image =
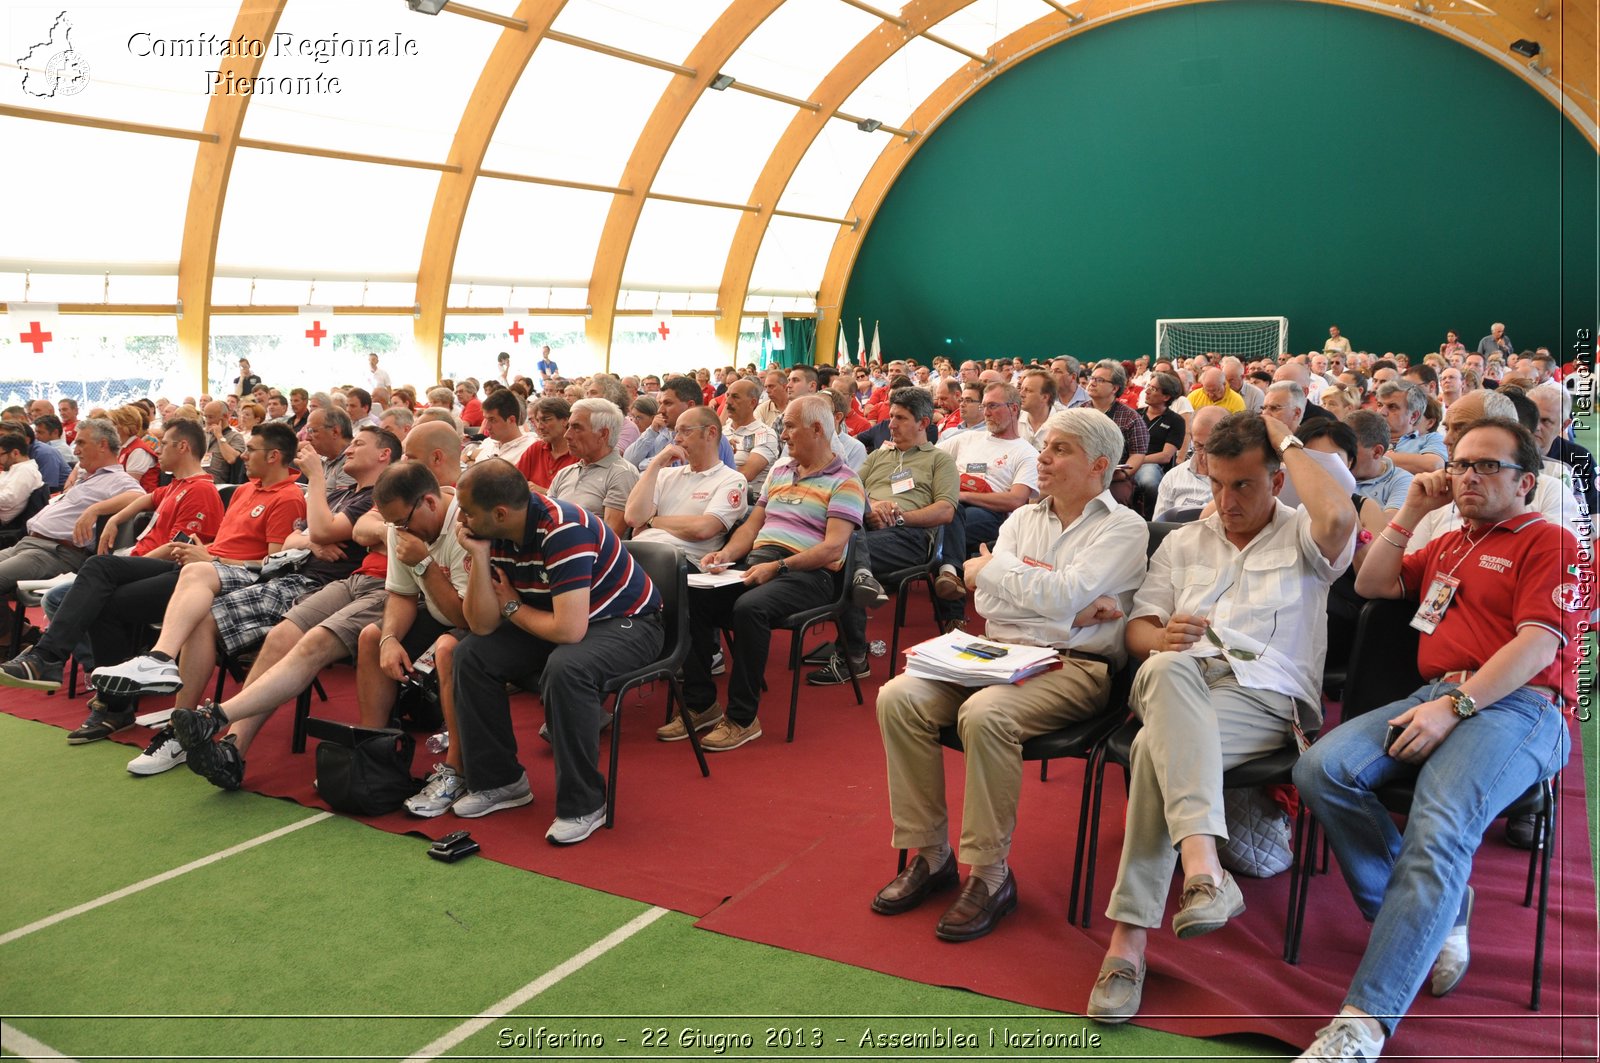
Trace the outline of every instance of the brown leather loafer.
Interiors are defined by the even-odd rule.
[[[878,892],[871,903],[872,910],[882,915],[897,915],[917,907],[932,893],[952,888],[958,884],[959,878],[956,858],[953,849],[944,864],[938,871],[930,872],[926,860],[920,855],[910,861],[905,870]]]
[[[1014,910],[1017,904],[1017,889],[1013,872],[1008,869],[1006,878],[997,892],[991,896],[985,883],[976,876],[970,876],[954,904],[941,918],[935,929],[936,936],[944,940],[958,942],[972,940],[986,935],[991,932],[1002,917]]]

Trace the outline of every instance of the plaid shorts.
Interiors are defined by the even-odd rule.
[[[222,646],[231,656],[260,642],[271,628],[278,623],[298,600],[320,587],[319,581],[297,574],[285,574],[263,582],[255,578],[257,574],[235,566],[217,566],[223,589],[212,603],[211,614],[216,624]],[[232,573],[245,573],[245,579]]]

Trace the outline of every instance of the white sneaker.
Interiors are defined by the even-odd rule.
[[[1430,973],[1430,994],[1435,997],[1441,997],[1451,992],[1464,976],[1470,964],[1470,952],[1468,940],[1468,926],[1475,897],[1472,887],[1468,886],[1465,891],[1463,923],[1453,927],[1443,944]]]
[[[506,786],[479,791],[468,792],[458,798],[450,808],[460,818],[477,818],[502,809],[518,807],[532,803],[533,797],[525,771],[516,781]]]
[[[1353,1016],[1339,1015],[1317,1032],[1316,1039],[1308,1049],[1298,1057],[1298,1061],[1320,1061],[1324,1063],[1369,1063],[1379,1058],[1384,1041],[1382,1036],[1375,1037],[1368,1033],[1365,1021]]]
[[[178,692],[183,685],[176,661],[160,661],[150,655],[142,655],[118,664],[99,667],[90,675],[90,682],[98,691],[115,696],[129,696],[145,694],[169,694]]]
[[[407,811],[422,818],[433,818],[445,812],[467,792],[464,778],[446,764],[437,763],[421,791],[403,802]]]
[[[558,817],[551,825],[546,833],[547,840],[553,844],[562,845],[571,845],[585,840],[604,824],[607,812],[603,804],[599,809],[589,814],[573,818]]]
[[[173,728],[169,725],[155,735],[142,753],[128,762],[127,771],[135,775],[150,776],[163,773],[185,762],[188,755],[177,738]]]

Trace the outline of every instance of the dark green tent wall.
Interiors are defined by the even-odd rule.
[[[1124,19],[1053,47],[994,79],[932,133],[892,187],[868,232],[848,283],[842,320],[880,321],[885,355],[1134,357],[1151,352],[1157,317],[1288,316],[1291,350],[1318,348],[1332,323],[1361,349],[1426,353],[1453,327],[1470,347],[1499,320],[1519,347],[1569,347],[1578,330],[1596,325],[1596,154],[1549,100],[1489,59],[1433,32],[1393,19],[1328,4],[1243,1],[1195,4]]]

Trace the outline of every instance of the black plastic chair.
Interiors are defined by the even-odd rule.
[[[927,554],[922,562],[885,574],[883,584],[887,587],[892,587],[897,599],[891,640],[889,679],[894,678],[898,669],[901,633],[905,624],[909,589],[919,582],[926,584],[930,605],[937,615],[937,598],[935,590],[935,576],[941,528],[930,529]]]
[[[799,692],[803,662],[803,639],[808,630],[827,621],[838,621],[849,604],[856,553],[855,543],[851,541],[847,546],[840,570],[835,575],[837,591],[833,600],[827,604],[798,612],[773,625],[773,630],[788,630],[791,635],[789,659],[788,665],[792,675],[791,696],[786,741],[793,742],[795,733]],[[851,682],[858,705],[865,704],[859,678],[850,670]]]
[[[689,652],[690,630],[686,559],[676,548],[664,543],[628,541],[624,546],[650,577],[662,599],[665,634],[661,656],[644,667],[608,678],[601,687],[601,696],[612,695],[610,753],[605,827],[614,826],[623,697],[631,690],[663,679],[668,685],[668,715],[677,705],[703,778],[709,776],[709,769],[687,705],[681,697],[676,676]]]
[[[1419,634],[1409,623],[1415,612],[1415,603],[1402,600],[1370,600],[1359,615],[1340,719],[1349,720],[1409,695],[1422,686],[1424,680],[1416,668]],[[1529,1008],[1540,1011],[1543,960],[1548,910],[1549,872],[1555,837],[1553,832],[1560,774],[1529,788],[1496,818],[1531,815],[1536,816],[1535,845],[1530,855],[1523,905],[1532,907],[1537,879],[1537,917]],[[1389,811],[1403,815],[1409,812],[1413,795],[1411,780],[1380,788],[1376,795]]]
[[[26,533],[26,523],[47,506],[51,496],[50,488],[43,484],[30,493],[20,513],[10,521],[0,524],[0,548],[15,545]]]

